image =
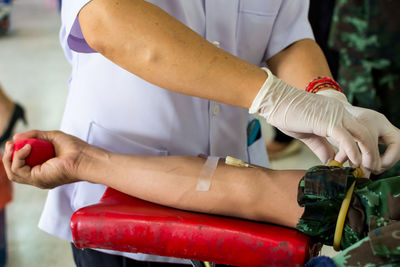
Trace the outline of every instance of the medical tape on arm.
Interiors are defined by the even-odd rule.
[[[209,156],[206,161],[200,173],[197,184],[196,191],[209,191],[211,185],[211,181],[213,177],[213,175],[218,165],[219,157],[213,156]]]

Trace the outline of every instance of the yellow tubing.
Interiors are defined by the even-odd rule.
[[[348,190],[345,197],[342,202],[339,212],[337,220],[334,234],[333,247],[336,251],[340,251],[340,245],[343,231],[344,225],[348,210],[350,204],[356,181],[354,181]],[[353,176],[357,178],[361,178],[363,175],[363,171],[359,168],[355,168],[357,169],[353,172]],[[329,162],[328,166],[337,166],[342,168],[343,166],[340,162],[333,160]]]
[[[338,216],[337,220],[334,234],[333,247],[335,251],[340,251],[340,245],[344,226],[345,220],[351,200],[355,185],[356,181],[354,181],[351,186],[347,192],[345,197],[342,202],[340,210]]]
[[[343,168],[343,164],[335,160],[331,160],[328,164],[328,166],[336,166],[342,168]]]

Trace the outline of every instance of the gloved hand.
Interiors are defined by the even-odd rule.
[[[263,86],[251,105],[249,112],[258,114],[265,118],[268,123],[276,127],[285,133],[304,142],[319,158],[324,164],[335,157],[335,153],[332,147],[329,143],[326,138],[330,136],[339,147],[339,155],[345,155],[356,167],[360,166],[361,162],[366,163],[368,167],[372,166],[375,161],[379,160],[378,143],[369,132],[369,129],[359,122],[345,107],[344,103],[334,98],[310,93],[297,89],[284,82],[273,75],[268,69],[264,68],[268,75],[267,79]],[[360,153],[359,146],[361,148],[362,156]]]
[[[375,154],[371,155],[367,154],[368,148],[362,143],[358,142],[358,146],[363,154],[362,163],[361,167],[366,168],[376,174],[380,173],[390,168],[400,160],[400,130],[391,124],[384,115],[373,110],[353,106],[348,102],[346,97],[341,93],[335,90],[326,90],[317,92],[318,95],[334,98],[343,102],[346,110],[355,118],[357,122],[363,125],[367,130],[367,134],[371,136],[374,141],[374,145],[378,143],[378,142],[387,146],[385,153],[381,156]],[[346,161],[347,157],[343,149],[340,149],[338,154],[336,155],[335,160],[342,162]]]

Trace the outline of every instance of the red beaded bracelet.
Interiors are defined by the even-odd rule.
[[[321,76],[314,79],[309,83],[305,89],[305,91],[312,93],[315,93],[319,91],[320,89],[325,88],[330,88],[338,91],[342,93],[343,93],[343,91],[339,84],[336,81],[329,77],[321,77]]]

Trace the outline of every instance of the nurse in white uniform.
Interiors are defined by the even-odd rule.
[[[279,107],[289,105],[279,101],[290,98],[294,87],[303,88],[315,77],[331,75],[321,52],[313,40],[312,32],[307,19],[308,1],[288,0],[154,0],[150,1],[124,0],[69,0],[63,1],[62,12],[61,44],[72,65],[69,94],[62,123],[61,130],[73,135],[93,145],[118,153],[153,155],[197,155],[201,153],[216,156],[230,155],[255,164],[267,166],[268,162],[263,137],[259,138],[251,146],[247,146],[247,126],[250,119],[248,107],[265,117],[268,121],[294,136],[302,139],[324,161],[334,157],[334,153],[325,138],[340,126],[341,132],[333,136],[341,151],[341,159],[350,158],[354,162],[371,170],[379,170],[385,167],[375,153],[375,144],[370,139],[361,137],[346,128],[341,121],[332,123],[332,114],[342,114],[339,120],[354,119],[352,112],[345,112],[342,104],[335,97],[320,96],[297,90],[300,94],[294,102],[299,105],[286,109],[284,118],[275,115],[273,110],[268,110],[268,106]],[[72,213],[79,208],[98,202],[106,186],[82,182],[61,186],[49,192],[39,226],[42,230],[72,242],[69,224]],[[140,261],[186,263],[182,260],[149,255],[107,251],[103,253],[86,255],[94,258],[122,256]],[[321,129],[313,131],[302,118],[290,119],[299,109],[308,112],[311,108],[306,104],[319,102],[323,103],[318,112],[328,115],[313,122]],[[276,82],[277,78],[270,84],[264,81],[273,78],[272,74],[261,69],[266,63],[275,75],[293,86]],[[364,144],[360,150],[342,149],[343,142],[354,148],[355,138]],[[93,266],[84,261],[85,251],[81,251],[79,266]],[[275,87],[274,98],[259,89]],[[333,113],[325,107],[330,103],[338,108]],[[307,96],[302,103],[298,101],[303,95]]]

